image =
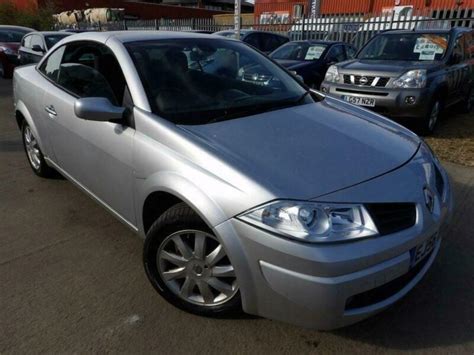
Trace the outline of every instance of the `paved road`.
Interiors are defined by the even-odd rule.
[[[227,320],[213,320],[186,314],[165,303],[150,286],[142,269],[141,257],[142,241],[66,180],[46,180],[35,177],[27,164],[12,113],[10,81],[0,81],[0,353],[49,352],[101,352],[105,351],[134,353],[151,352],[175,353],[192,352],[242,352],[265,353],[358,352],[405,351],[474,353],[474,170],[447,164],[453,180],[457,205],[453,223],[446,231],[440,255],[423,282],[400,303],[378,316],[353,326],[333,332],[317,332],[263,319],[248,318]]]

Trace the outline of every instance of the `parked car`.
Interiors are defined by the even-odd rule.
[[[13,82],[16,117],[29,163],[35,174],[46,177],[56,169],[145,239],[143,259],[148,278],[157,291],[174,306],[204,316],[224,316],[240,311],[311,327],[329,329],[359,321],[393,304],[414,287],[432,265],[442,241],[438,232],[453,210],[449,177],[426,144],[417,135],[380,116],[310,90],[266,56],[239,41],[204,34],[132,31],[128,32],[86,33],[66,38],[51,49],[37,66],[24,66],[16,69]],[[242,81],[241,58],[273,79],[265,86]]]
[[[250,30],[242,29],[240,32],[240,40],[267,54],[271,53],[273,51],[277,48],[289,41],[288,37],[278,34],[267,32]],[[225,31],[221,31],[214,33],[216,35],[231,38],[235,38],[235,31],[231,30],[227,30]]]
[[[66,37],[71,35],[71,33],[63,32],[32,32],[23,37],[20,47],[18,51],[18,60],[20,65],[23,65],[33,63],[38,63],[48,50],[54,46],[58,42],[62,39]]]
[[[25,34],[35,30],[29,28],[17,26],[12,26],[0,25],[0,76],[4,78],[11,78],[12,76],[14,67],[18,64],[18,49],[20,45],[21,40]]]
[[[301,77],[307,85],[312,88],[319,89],[321,83],[329,66],[339,62],[354,58],[357,51],[356,48],[349,44],[341,42],[307,40],[305,41],[296,41],[287,43],[280,47],[270,54],[270,57],[280,64]]]
[[[377,35],[364,46],[353,60],[331,66],[327,72],[322,87],[322,91],[354,104],[364,106],[395,119],[416,123],[420,133],[429,134],[433,132],[438,122],[441,110],[461,102],[465,111],[472,110],[474,91],[474,53],[472,45],[473,37],[473,30],[459,27],[448,30],[390,31]]]

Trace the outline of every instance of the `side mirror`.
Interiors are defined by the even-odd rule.
[[[109,99],[101,97],[89,97],[85,98],[81,98],[76,100],[74,106],[74,111],[77,117],[85,120],[96,121],[100,121],[104,122],[106,121],[121,120],[124,118],[125,108],[116,106],[111,103]]]
[[[39,45],[33,45],[32,50],[36,52],[40,52],[43,53],[46,51]]]

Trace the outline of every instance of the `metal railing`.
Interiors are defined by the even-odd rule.
[[[462,9],[458,10],[448,9],[439,9],[411,13],[397,16],[394,12],[361,16],[332,16],[298,19],[285,24],[261,24],[245,25],[241,28],[277,33],[289,36],[291,40],[315,39],[324,40],[335,40],[348,42],[360,47],[376,34],[383,31],[395,29],[446,29],[455,26],[462,26],[474,28],[474,9]],[[205,31],[214,32],[234,29],[232,24],[218,24],[213,18],[195,18],[193,19],[168,19],[146,20],[129,20],[92,25],[88,23],[78,23],[73,28],[103,31],[122,30],[152,30],[175,31]]]

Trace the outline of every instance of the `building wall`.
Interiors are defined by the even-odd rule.
[[[335,14],[366,14],[374,12],[380,12],[384,8],[395,6],[395,0],[320,0],[320,13],[324,15]],[[310,4],[310,0],[305,1],[299,0],[255,0],[255,9],[254,14],[256,19],[260,18],[260,14],[282,11],[286,11],[291,15],[294,4],[304,4],[306,12],[309,13]],[[430,8],[435,9],[448,9],[456,7],[456,0],[431,0]],[[413,5],[415,9],[425,9],[427,0],[400,0],[400,6],[409,5]],[[462,8],[474,8],[474,0],[463,0]]]

